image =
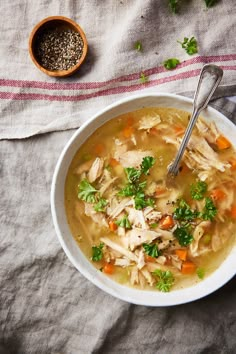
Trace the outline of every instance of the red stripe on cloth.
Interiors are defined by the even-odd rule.
[[[95,89],[101,88],[108,85],[113,83],[117,83],[125,81],[138,80],[140,77],[140,72],[122,76],[106,81],[101,82],[69,83],[51,83],[38,81],[18,80],[0,79],[0,86],[4,87],[36,88],[40,89],[57,90]],[[180,64],[176,69],[176,70],[195,64],[215,62],[223,62],[227,61],[236,60],[236,54],[230,54],[232,55],[210,56],[198,56],[185,61]],[[150,76],[150,75],[162,73],[168,71],[162,66],[151,68],[142,71],[144,74]]]
[[[0,99],[19,100],[36,100],[59,101],[63,102],[70,101],[80,101],[98,97],[116,94],[133,92],[134,91],[140,90],[146,87],[150,87],[184,79],[188,79],[199,75],[201,69],[196,69],[168,77],[167,77],[150,81],[144,84],[138,84],[126,86],[117,87],[99,91],[87,94],[75,95],[55,95],[32,93],[20,93],[4,92],[0,92]],[[236,70],[236,66],[231,66],[230,69],[226,66],[227,67],[221,67],[225,70]]]

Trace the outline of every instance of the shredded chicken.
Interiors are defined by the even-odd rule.
[[[220,134],[216,126],[215,122],[212,122],[208,123],[202,119],[200,117],[197,121],[196,125],[199,132],[210,144],[215,144],[216,140],[219,136]]]
[[[161,119],[159,115],[157,114],[153,115],[149,115],[145,116],[140,120],[139,125],[139,130],[148,130],[154,127],[160,123],[161,121]]]
[[[117,266],[124,267],[124,268],[130,266],[131,262],[129,258],[124,257],[122,258],[117,258],[115,259],[115,263],[113,263]]]
[[[141,272],[143,276],[144,276],[147,281],[149,285],[153,286],[153,285],[155,281],[153,277],[147,267],[145,267],[141,269]]]
[[[201,223],[197,225],[193,233],[193,237],[194,239],[190,245],[189,249],[192,256],[194,257],[198,256],[198,252],[199,242],[201,238],[204,234],[207,229],[211,224],[211,222],[209,221],[202,221]]]
[[[133,229],[127,232],[127,236],[129,239],[129,245],[131,250],[133,250],[137,247],[144,243],[150,243],[157,238],[161,236],[161,233],[155,232],[157,231],[138,229],[140,228],[133,228]]]
[[[136,261],[134,262],[138,263],[138,259],[136,255],[132,252],[131,252],[120,245],[113,241],[108,238],[104,237],[103,237],[99,239],[101,240],[101,241],[111,248],[117,251],[121,254],[125,256],[132,261]]]
[[[128,214],[128,219],[133,226],[135,227],[139,227],[143,229],[148,229],[148,226],[145,220],[144,213],[142,210],[137,210],[133,208],[129,207],[126,207],[125,209]]]
[[[106,227],[108,227],[108,224],[106,219],[103,213],[95,211],[93,205],[88,203],[84,203],[84,211],[87,216],[91,217],[94,222],[100,225],[102,225]]]
[[[103,171],[104,160],[101,158],[97,157],[94,161],[88,173],[88,179],[90,183],[94,182],[98,177],[100,177]]]
[[[115,152],[114,157],[117,161],[119,161],[121,165],[125,168],[127,167],[131,167],[138,168],[141,164],[144,157],[149,156],[153,156],[153,152],[151,151],[131,150],[121,153],[118,151]]]
[[[133,205],[133,201],[131,199],[127,198],[122,199],[119,203],[114,197],[111,202],[110,207],[107,208],[107,214],[111,217],[109,218],[114,218],[118,216],[127,206],[132,205]]]

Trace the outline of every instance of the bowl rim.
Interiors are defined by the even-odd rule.
[[[198,300],[218,290],[234,277],[236,265],[236,247],[235,243],[227,258],[221,263],[220,267],[205,279],[195,285],[167,293],[136,289],[123,285],[119,284],[97,270],[86,258],[87,266],[91,265],[95,271],[88,270],[87,267],[83,267],[71,253],[62,235],[58,220],[55,200],[56,196],[56,186],[62,162],[68,149],[81,133],[88,126],[98,118],[113,108],[117,108],[118,106],[136,99],[153,97],[152,98],[166,97],[176,99],[188,103],[193,103],[193,99],[179,95],[167,93],[142,93],[123,98],[107,106],[95,114],[77,129],[65,145],[58,159],[54,172],[52,180],[50,197],[52,218],[57,237],[65,253],[70,261],[81,274],[92,283],[102,290],[118,299],[134,304],[139,305],[155,307],[163,307],[174,306],[184,304]],[[221,113],[208,105],[206,110],[212,114],[216,114],[231,125],[234,130],[236,129],[235,125],[226,117]],[[227,266],[230,261],[235,265],[230,272]],[[130,295],[123,294],[123,289],[129,289]],[[192,288],[196,289],[200,287],[200,293],[195,294]],[[218,272],[221,270],[220,274],[224,277],[219,282]],[[150,300],[145,300],[148,296]],[[180,296],[176,297],[177,292]],[[92,134],[97,128],[90,133]]]
[[[80,25],[73,20],[64,16],[50,16],[43,19],[38,23],[34,26],[30,34],[28,44],[28,48],[30,57],[33,62],[39,70],[48,75],[54,77],[65,77],[69,76],[73,74],[77,71],[84,61],[88,51],[88,44],[87,39],[83,30]],[[52,71],[45,68],[39,63],[35,56],[33,48],[33,44],[35,37],[35,36],[40,28],[44,25],[48,23],[54,21],[60,21],[70,25],[74,27],[80,35],[82,38],[84,44],[83,49],[82,55],[79,60],[77,64],[67,70],[60,70]]]

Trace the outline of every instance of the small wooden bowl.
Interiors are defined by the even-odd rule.
[[[71,19],[61,16],[52,16],[44,19],[35,26],[32,31],[30,35],[29,42],[29,53],[31,58],[33,62],[37,67],[39,69],[46,74],[50,76],[57,77],[66,77],[71,75],[75,73],[79,68],[83,62],[86,56],[88,48],[87,40],[85,35],[83,31],[79,25]],[[82,55],[79,60],[77,64],[67,70],[58,70],[50,71],[43,67],[37,58],[36,53],[37,37],[46,30],[54,28],[70,29],[80,34],[84,44],[83,49]]]

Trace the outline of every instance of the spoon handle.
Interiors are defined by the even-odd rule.
[[[222,78],[223,74],[223,70],[219,67],[215,65],[210,64],[204,66],[201,71],[199,79],[198,84],[194,97],[193,111],[188,125],[180,146],[180,147],[174,160],[168,168],[168,175],[176,176],[179,171],[179,164],[181,160],[185,150],[198,117],[201,111],[206,108],[212,96],[219,84]]]

